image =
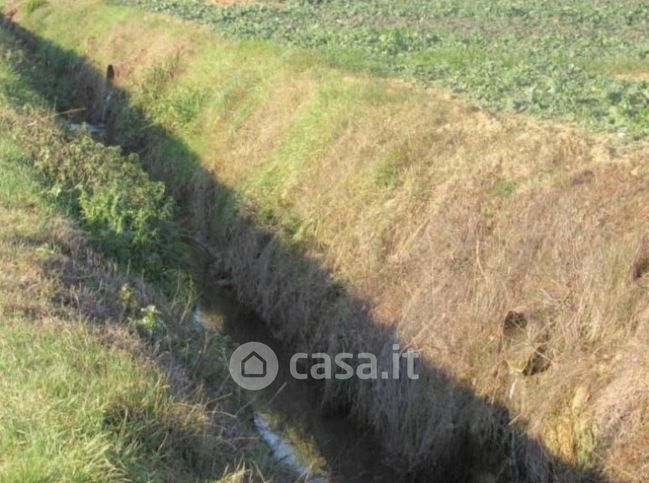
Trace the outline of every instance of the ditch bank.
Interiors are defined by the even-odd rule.
[[[272,448],[277,459],[286,464],[307,481],[358,483],[368,482],[387,483],[410,480],[411,476],[403,473],[398,461],[386,455],[371,431],[358,425],[343,412],[325,412],[321,411],[320,390],[317,384],[295,380],[288,371],[291,348],[274,336],[263,321],[251,310],[234,300],[232,291],[224,288],[205,268],[205,263],[195,263],[195,276],[204,294],[195,318],[209,332],[214,330],[226,334],[236,345],[251,342],[261,342],[272,348],[279,358],[279,372],[273,383],[261,391],[248,393],[241,403],[255,411],[254,424],[265,442]],[[205,261],[199,253],[194,260]]]
[[[61,110],[84,108],[84,120],[105,122],[108,141],[139,153],[152,176],[165,182],[181,206],[187,230],[211,255],[208,269],[213,278],[230,280],[237,300],[254,310],[286,348],[306,352],[369,352],[379,355],[380,369],[390,367],[392,345],[420,350],[424,356],[418,381],[329,382],[318,389],[324,413],[343,413],[373,432],[406,471],[437,481],[498,480],[567,481],[602,478],[621,470],[615,462],[618,452],[643,442],[638,420],[616,420],[612,396],[631,373],[623,361],[638,357],[637,341],[646,335],[638,321],[647,308],[642,289],[625,276],[636,252],[642,227],[623,213],[641,212],[649,199],[638,152],[626,152],[612,141],[565,126],[555,126],[520,117],[493,116],[445,92],[425,89],[402,82],[331,69],[315,53],[282,49],[267,43],[226,41],[205,28],[97,1],[76,5],[56,0],[33,11],[17,10],[22,35],[49,66],[50,77],[34,79],[35,87],[57,101]],[[644,397],[637,393],[628,399],[628,412],[639,411]],[[615,436],[626,431],[624,448]],[[636,466],[627,461],[624,472]]]
[[[181,385],[177,378],[191,378],[195,390],[211,400],[210,407],[218,407],[223,413],[249,431],[246,436],[233,434],[231,445],[246,447],[239,456],[237,474],[248,482],[270,477],[273,481],[346,482],[395,482],[403,478],[393,467],[375,461],[381,450],[368,432],[337,415],[323,415],[318,411],[317,388],[298,384],[283,370],[273,385],[263,392],[244,394],[227,375],[227,354],[231,349],[231,342],[264,341],[282,356],[283,367],[289,367],[282,355],[289,353],[254,314],[232,299],[232,294],[210,272],[210,254],[197,244],[195,251],[180,241],[178,228],[173,221],[173,202],[164,195],[161,184],[150,180],[133,153],[122,155],[118,146],[104,146],[107,132],[103,113],[94,118],[84,107],[52,113],[47,102],[29,87],[30,76],[41,67],[26,55],[28,51],[0,30],[0,52],[23,65],[8,69],[8,77],[0,79],[0,99],[7,111],[1,120],[10,131],[8,136],[29,147],[26,151],[45,188],[43,194],[75,218],[86,234],[90,245],[105,255],[125,273],[121,286],[111,279],[109,291],[119,292],[119,301],[111,304],[110,310],[120,313],[121,323],[138,333],[164,366],[173,358],[172,385]],[[228,454],[211,455],[206,452],[194,464],[197,478],[205,468],[219,468],[223,461],[237,456]],[[154,303],[142,303],[145,282],[138,275],[162,291]],[[76,301],[94,323],[106,316],[99,307],[87,308],[88,300]],[[180,466],[196,459],[194,443],[188,440]],[[204,293],[195,313],[187,312],[197,287]],[[269,450],[255,442],[253,427]],[[16,34],[34,46],[14,25],[9,25]],[[117,183],[124,191],[118,195],[114,190]],[[105,97],[104,106],[110,106],[110,94]]]

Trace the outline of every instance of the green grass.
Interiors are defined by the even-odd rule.
[[[5,44],[0,46],[0,54],[10,62],[0,63],[0,99],[14,106],[36,106],[42,109],[33,113],[33,123],[15,123],[13,132],[27,148],[27,153],[48,184],[50,197],[80,219],[94,245],[119,263],[130,270],[166,287],[175,287],[177,271],[186,267],[178,226],[175,223],[175,204],[167,194],[164,184],[152,181],[140,164],[138,155],[124,156],[120,147],[106,148],[86,134],[71,135],[61,130],[52,128],[52,120],[57,116],[48,111],[42,98],[25,84],[22,75],[34,68],[34,64],[26,59],[22,50],[8,47],[7,33],[0,33],[0,42],[4,39]],[[182,111],[191,114],[191,106]],[[61,58],[57,61],[66,65],[66,60]],[[50,89],[61,89],[58,84]]]
[[[517,186],[514,181],[504,179],[500,179],[495,183],[493,187],[489,192],[490,196],[505,198],[509,197],[515,193]]]
[[[4,375],[0,380],[0,420],[2,424],[0,471],[3,481],[27,482],[36,481],[115,481],[128,475],[135,481],[150,481],[146,473],[157,470],[164,474],[164,466],[172,463],[162,461],[157,451],[169,429],[161,426],[162,420],[181,407],[175,407],[163,377],[152,368],[140,367],[125,354],[102,347],[80,324],[63,327],[44,327],[29,320],[16,320],[13,324],[0,327],[0,365]],[[110,422],[111,413],[121,407],[140,412],[145,416],[135,424],[130,424],[127,418],[116,413]]]
[[[32,179],[33,173],[29,168],[22,163],[23,157],[23,153],[19,147],[14,143],[6,139],[0,138],[0,165],[2,168],[3,175],[0,179],[0,201],[4,207],[10,208],[27,205],[41,200],[36,182]]]
[[[257,479],[257,466],[269,465],[269,450],[253,441],[248,428],[227,414],[237,410],[219,393],[220,402],[208,409],[205,397],[175,387],[166,368],[152,360],[146,342],[155,341],[169,349],[172,360],[178,364],[191,361],[195,371],[186,384],[212,377],[223,388],[225,340],[214,336],[208,346],[202,335],[182,323],[178,312],[157,289],[132,274],[116,271],[112,264],[122,261],[109,244],[100,242],[107,232],[114,240],[136,224],[142,207],[155,200],[157,213],[144,214],[145,224],[164,214],[158,240],[174,240],[177,235],[171,214],[159,209],[168,203],[160,186],[148,180],[138,163],[84,137],[67,137],[41,99],[21,78],[12,59],[23,58],[20,49],[0,32],[0,252],[0,481],[9,483],[52,482],[139,482],[252,481]],[[163,253],[147,242],[138,249],[133,245],[124,249],[132,258],[123,263],[137,264],[137,253]],[[94,240],[102,255],[89,254],[86,239]],[[196,350],[197,345],[204,346],[204,354]]]
[[[649,43],[645,34],[649,29],[649,7],[644,1],[628,0],[619,2],[549,0],[535,4],[519,0],[435,0],[406,0],[304,2],[296,0],[229,7],[210,5],[200,0],[120,0],[120,4],[136,4],[148,9],[167,12],[188,19],[211,24],[227,35],[244,38],[265,39],[291,46],[315,48],[323,52],[333,64],[350,69],[369,69],[377,73],[408,76],[428,82],[436,82],[467,94],[476,100],[498,110],[522,112],[577,122],[593,128],[614,131],[633,138],[649,135],[649,82],[624,80],[616,75],[629,71],[648,71]]]
[[[64,290],[53,275],[47,276],[45,270],[61,256],[58,239],[70,233],[55,207],[45,199],[36,172],[25,162],[24,153],[4,132],[0,139],[0,168],[3,174],[0,184],[0,261],[2,268],[0,306],[0,373],[0,479],[4,482],[164,481],[173,475],[190,482],[191,468],[178,459],[180,448],[164,443],[176,424],[191,431],[189,415],[201,406],[189,408],[172,395],[165,374],[147,361],[101,343],[97,333],[86,327],[82,314],[60,309],[49,293]]]
[[[30,14],[34,12],[48,3],[47,0],[29,0],[25,5],[25,10],[27,14]]]

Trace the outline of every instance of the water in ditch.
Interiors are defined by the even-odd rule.
[[[231,338],[236,345],[248,342],[261,342],[271,347],[278,356],[280,369],[277,379],[265,390],[244,393],[248,402],[254,412],[254,421],[261,438],[270,446],[277,459],[290,468],[301,477],[299,481],[343,483],[393,483],[404,480],[389,462],[370,432],[359,427],[347,416],[339,414],[323,414],[320,404],[318,391],[312,382],[293,379],[288,372],[291,352],[282,342],[273,336],[265,324],[251,311],[236,302],[231,293],[204,273],[198,280],[202,290],[201,305],[195,316],[204,326],[222,331]]]

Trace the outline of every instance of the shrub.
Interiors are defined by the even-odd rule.
[[[78,214],[92,241],[103,251],[122,265],[144,274],[147,278],[163,281],[172,269],[182,264],[182,245],[179,231],[174,222],[175,210],[173,201],[166,193],[164,184],[150,180],[135,154],[123,155],[119,147],[105,147],[84,133],[78,134],[68,142],[62,134],[45,129],[37,131],[26,133],[31,138],[36,165],[51,185],[50,193]]]

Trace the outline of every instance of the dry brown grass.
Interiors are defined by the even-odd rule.
[[[508,438],[508,421],[500,421],[502,404],[527,436],[516,440],[530,479],[566,481],[575,477],[550,466],[534,440],[540,441],[551,454],[575,467],[597,467],[614,481],[645,481],[649,476],[646,459],[649,394],[645,388],[648,299],[642,276],[646,261],[633,262],[645,231],[649,198],[647,150],[628,148],[605,136],[518,116],[494,116],[448,93],[393,81],[346,75],[295,55],[227,43],[201,29],[176,23],[170,28],[147,18],[121,21],[118,34],[109,27],[102,31],[101,42],[85,52],[97,66],[117,62],[131,67],[123,86],[137,94],[139,80],[179,44],[193,44],[180,55],[186,70],[174,81],[176,86],[200,84],[212,94],[199,123],[179,135],[201,156],[202,168],[184,192],[195,212],[192,224],[200,236],[211,239],[221,255],[221,270],[231,273],[241,299],[250,305],[297,348],[336,351],[343,347],[381,351],[393,341],[422,350],[429,368],[425,386],[394,382],[347,388],[328,386],[329,396],[353,401],[353,413],[381,433],[387,445],[414,467],[457,458],[469,437],[477,446]],[[214,193],[240,193],[246,208],[224,230],[216,229],[209,201]],[[527,323],[511,338],[502,333],[508,312],[527,309]],[[88,37],[82,31],[48,33],[47,22],[41,33],[70,44]],[[346,282],[346,297],[333,296],[332,280]],[[227,104],[219,97],[224,91],[232,94]],[[151,165],[169,163],[170,159],[152,159]],[[65,25],[59,15],[49,25]],[[100,11],[88,20],[99,24]],[[151,56],[146,46],[155,38]]]
[[[627,72],[615,73],[615,77],[619,79],[628,81],[633,82],[644,82],[649,81],[649,72],[643,71],[633,71],[631,72]]]

